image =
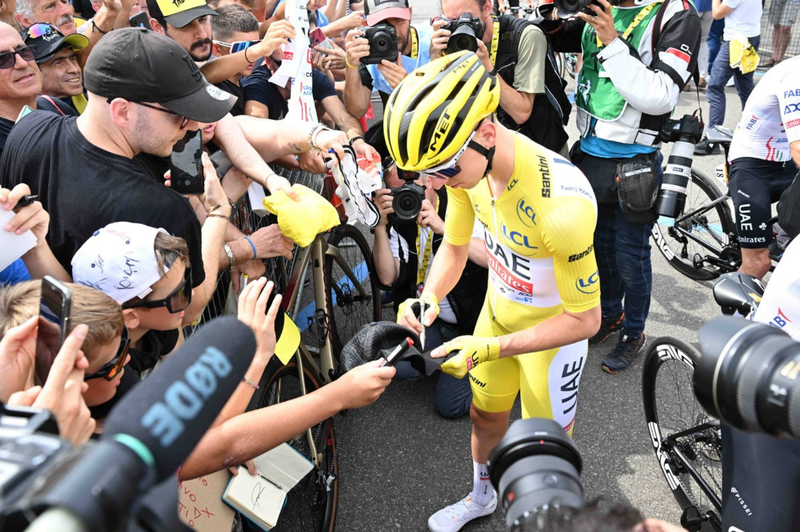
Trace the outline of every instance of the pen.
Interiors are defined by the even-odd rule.
[[[420,349],[424,351],[425,345],[425,341],[426,331],[424,322],[425,306],[425,302],[421,300],[420,305],[420,316],[419,321],[422,326],[422,330],[419,337],[420,339]]]
[[[13,209],[14,213],[21,209],[30,205],[39,199],[39,195],[24,195]]]

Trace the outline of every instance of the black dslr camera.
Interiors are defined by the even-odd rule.
[[[396,225],[406,223],[414,223],[421,210],[423,200],[425,199],[425,187],[414,182],[420,175],[415,172],[406,172],[399,168],[397,168],[398,177],[404,180],[404,184],[399,187],[391,188],[390,191],[393,198],[392,203],[393,213],[389,214],[388,219],[389,223]],[[396,164],[390,157],[383,161],[384,172]]]
[[[392,62],[396,62],[399,52],[396,27],[386,22],[382,22],[372,27],[364,28],[362,36],[369,41],[370,48],[370,52],[368,56],[361,58],[362,64],[380,64],[383,59]]]
[[[477,52],[478,48],[478,40],[481,39],[485,31],[485,25],[481,19],[473,16],[469,13],[462,13],[458,19],[453,20],[441,18],[447,22],[442,28],[451,32],[446,49],[447,54],[465,50],[473,52]]]

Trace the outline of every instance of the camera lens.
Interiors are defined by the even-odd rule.
[[[374,45],[377,51],[383,51],[388,49],[389,45],[389,41],[388,37],[384,34],[379,34],[374,41]]]
[[[496,490],[505,510],[506,523],[509,529],[517,528],[530,514],[553,506],[579,508],[583,506],[583,498],[580,476],[582,461],[576,445],[559,424],[550,419],[530,418],[514,422],[503,438],[489,455],[488,466],[491,481]]]
[[[469,25],[465,24],[463,25],[459,25],[451,35],[448,41],[447,50],[448,53],[452,53],[465,50],[473,52],[477,52],[478,47],[477,38],[472,27]]]
[[[565,19],[570,17],[581,11],[585,10],[592,0],[554,0],[553,4],[557,10],[559,18]]]
[[[394,197],[392,205],[394,213],[399,220],[406,221],[411,221],[416,219],[422,207],[422,201],[424,197],[423,193],[405,185],[392,193]]]
[[[740,430],[765,432],[772,435],[789,435],[800,441],[800,386],[797,381],[800,370],[800,345],[779,329],[739,318],[724,316],[709,321],[699,332],[702,353],[694,375],[694,390],[698,400],[708,412]],[[777,327],[785,317],[779,315],[773,320]]]

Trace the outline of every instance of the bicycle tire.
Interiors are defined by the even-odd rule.
[[[354,273],[361,281],[361,285],[367,295],[366,299],[358,292],[343,271],[331,256],[326,256],[325,271],[326,289],[328,293],[328,314],[330,318],[331,336],[334,352],[337,357],[343,347],[365,324],[380,320],[381,305],[380,300],[380,288],[374,270],[370,248],[361,232],[354,226],[343,224],[333,229],[328,239],[328,243],[337,247],[342,257]]]
[[[272,532],[330,532],[334,531],[338,499],[338,458],[333,418],[331,417],[311,428],[311,432],[317,447],[317,452],[321,459],[321,467],[316,467],[290,491],[276,527],[272,528]],[[285,365],[269,364],[262,380],[260,407],[266,407],[301,396],[298,365],[294,358]],[[307,437],[307,432],[303,431],[288,442],[295,450],[312,462]],[[320,388],[319,379],[305,366],[303,371],[307,393],[311,393]]]
[[[674,338],[664,337],[656,340],[649,348],[645,356],[642,387],[645,416],[652,445],[661,470],[669,487],[685,515],[693,507],[702,515],[708,517],[697,530],[719,532],[721,528],[721,510],[703,491],[684,465],[676,453],[681,452],[715,492],[717,499],[721,501],[722,487],[721,436],[718,423],[715,428],[701,427],[705,423],[712,423],[716,418],[707,414],[696,400],[693,389],[692,379],[698,354],[694,348],[682,341]],[[689,432],[671,442],[668,436],[685,431]],[[691,529],[687,523],[682,522],[683,527]]]
[[[701,281],[714,279],[726,271],[704,261],[698,268],[694,262],[695,255],[720,257],[721,254],[734,254],[738,253],[735,227],[731,211],[727,201],[721,201],[708,211],[702,211],[683,220],[662,217],[653,225],[652,236],[657,248],[674,269],[691,279]],[[684,213],[691,213],[714,200],[724,197],[717,185],[701,172],[692,169]],[[721,249],[721,253],[714,253],[684,234],[688,233],[713,247]]]

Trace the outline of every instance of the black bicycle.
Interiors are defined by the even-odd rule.
[[[682,213],[675,219],[662,217],[653,225],[652,236],[657,248],[672,267],[689,278],[701,281],[717,279],[721,274],[737,271],[741,265],[741,255],[730,196],[722,193],[717,183],[700,171],[692,169],[687,192],[686,203]],[[714,170],[720,184],[727,183],[728,173],[728,153],[733,134],[730,129],[718,126],[706,131],[709,142],[721,144],[725,154],[725,161]],[[781,249],[774,247],[770,249],[770,256],[774,264],[780,260]],[[767,223],[774,228],[778,218],[773,218]]]

